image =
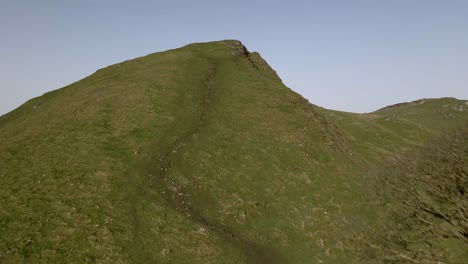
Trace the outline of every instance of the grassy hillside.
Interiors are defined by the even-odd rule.
[[[387,107],[371,113],[363,114],[358,114],[333,111],[322,109],[321,113],[328,119],[337,124],[340,129],[353,146],[353,148],[367,159],[375,162],[384,159],[392,154],[403,152],[414,149],[414,147],[423,146],[431,140],[437,137],[442,133],[456,128],[468,121],[468,101],[464,100],[458,100],[454,98],[442,98],[440,99],[423,99],[408,103],[404,103]]]
[[[376,192],[372,207],[379,208],[375,229],[369,231],[373,234],[363,241],[363,248],[367,247],[368,251],[365,255],[368,261],[396,263],[402,262],[415,263],[465,263],[468,259],[468,199],[467,195],[468,185],[468,126],[464,126],[446,134],[417,151],[396,155],[388,159],[386,166],[376,169],[372,176]]]
[[[385,109],[363,115],[326,110],[313,105],[283,85],[279,78],[257,52],[250,53],[239,41],[221,41],[188,45],[182,48],[153,54],[107,67],[78,82],[29,101],[14,111],[0,117],[0,216],[0,259],[7,263],[336,263],[362,263],[366,246],[360,238],[369,234],[369,230],[382,222],[369,200],[375,197],[374,186],[379,185],[368,172],[393,154],[418,148],[447,129],[456,127],[468,119],[466,102],[453,99],[429,100]]]

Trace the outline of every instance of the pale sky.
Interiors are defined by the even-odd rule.
[[[76,81],[106,66],[151,53],[179,47],[190,43],[229,39],[240,39],[250,51],[258,51],[278,73],[286,85],[308,99],[311,103],[332,109],[356,112],[369,112],[390,104],[423,98],[444,97],[468,98],[468,1],[443,0],[406,0],[380,1],[376,0],[308,1],[212,1],[100,1],[90,0],[72,1],[0,0],[0,115],[12,110],[27,100]]]

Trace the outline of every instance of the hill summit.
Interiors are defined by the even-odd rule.
[[[313,105],[283,84],[277,74],[257,52],[251,52],[238,40],[190,44],[181,48],[153,54],[109,66],[75,83],[33,99],[0,118],[0,199],[0,260],[7,263],[188,263],[276,263],[379,263],[383,261],[438,260],[459,261],[465,258],[463,232],[455,239],[441,236],[427,237],[438,242],[439,248],[428,248],[417,243],[411,244],[409,235],[415,230],[401,230],[403,237],[389,236],[383,226],[395,227],[395,220],[381,216],[402,213],[401,196],[378,195],[387,178],[379,169],[391,158],[404,153],[418,152],[447,131],[457,129],[468,120],[468,102],[451,98],[436,99],[383,109],[370,114],[355,114],[329,110]],[[374,239],[391,237],[391,243],[379,246]],[[443,250],[445,245],[454,250],[448,253]],[[381,205],[391,201],[391,209]],[[400,240],[412,247],[401,247]]]

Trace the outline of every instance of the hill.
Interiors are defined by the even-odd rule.
[[[374,199],[375,207],[380,209],[379,229],[383,231],[367,242],[368,246],[376,251],[371,258],[394,260],[400,259],[415,263],[465,263],[468,258],[468,218],[466,218],[468,206],[467,190],[468,186],[468,125],[446,134],[418,151],[396,155],[389,159],[387,164],[376,170],[374,177],[377,194]]]
[[[256,52],[249,52],[239,41],[229,40],[195,44],[127,61],[102,69],[82,80],[29,101],[0,118],[0,197],[3,202],[0,208],[0,259],[7,263],[153,263],[259,263],[360,263],[364,260],[377,261],[364,253],[369,236],[385,235],[384,231],[374,234],[369,231],[383,222],[375,212],[388,213],[374,203],[377,187],[383,185],[371,174],[396,153],[415,151],[447,130],[456,128],[468,120],[466,101],[451,99],[433,99],[387,108],[365,115],[328,110],[315,106],[285,86],[275,72]]]

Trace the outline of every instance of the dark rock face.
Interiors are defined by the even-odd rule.
[[[224,43],[228,46],[232,48],[235,52],[237,56],[244,56],[249,57],[250,55],[250,53],[247,48],[243,45],[241,41],[235,40],[226,40],[222,41]]]
[[[260,69],[264,70],[269,73],[270,77],[272,77],[277,80],[281,80],[280,78],[270,65],[264,60],[258,52],[251,52],[245,47],[241,41],[235,40],[223,40],[222,42],[226,45],[232,48],[236,57],[236,60],[239,60],[241,58],[246,58],[250,63],[252,67],[256,69]]]

